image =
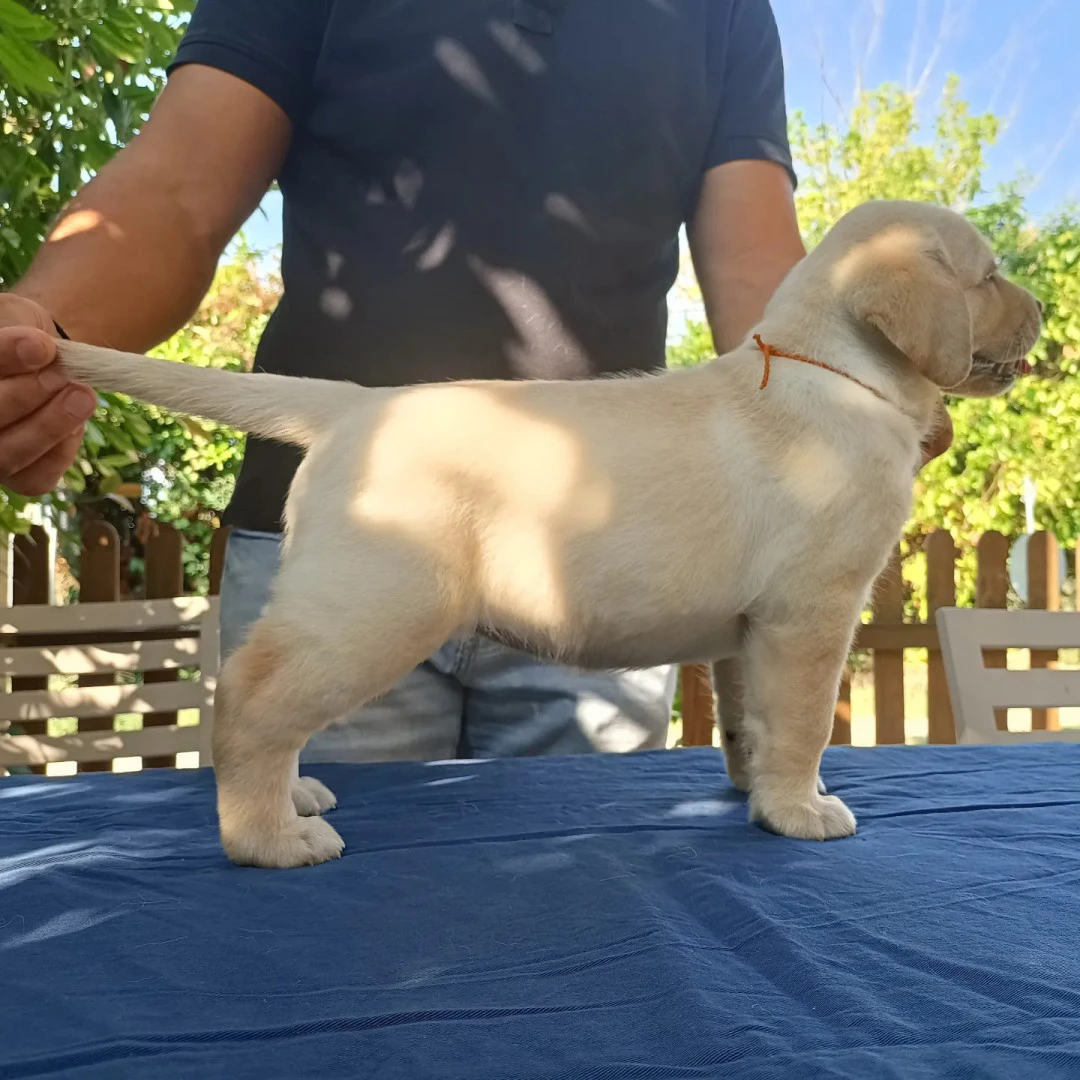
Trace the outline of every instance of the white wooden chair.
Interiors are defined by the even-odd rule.
[[[84,686],[61,690],[16,690],[0,695],[0,768],[57,762],[103,762],[118,757],[164,757],[197,750],[200,765],[209,764],[214,692],[219,663],[218,598],[188,596],[170,599],[65,605],[30,605],[0,608],[0,635],[19,635],[14,647],[0,648],[0,676],[39,677],[61,674],[101,676],[131,671],[163,671],[196,666],[200,672],[199,680],[120,685]],[[13,725],[59,717],[103,718],[109,727],[63,736],[1,734]],[[119,713],[148,714],[198,708],[199,724],[190,726],[171,724],[124,732],[112,731],[111,717]],[[94,644],[78,643],[78,639],[93,635]],[[37,644],[39,639],[54,640],[59,644]]]
[[[1080,648],[1080,613],[944,607],[935,614],[959,744],[1006,744],[1020,742],[1045,742],[1080,741],[1080,730],[1013,732],[998,730],[994,709],[1080,707],[1080,671],[1044,670],[1010,670],[985,666],[984,651],[1014,648],[1050,651],[1065,648]]]

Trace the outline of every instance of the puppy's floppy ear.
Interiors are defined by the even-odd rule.
[[[847,289],[849,309],[856,318],[877,329],[930,380],[944,389],[963,383],[972,366],[972,334],[970,317],[963,291],[942,247],[912,230],[898,229],[874,237],[850,251],[839,266],[841,287]]]

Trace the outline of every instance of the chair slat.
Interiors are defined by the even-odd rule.
[[[150,601],[131,601],[66,605],[27,605],[5,608],[0,619],[0,634],[55,634],[109,631],[135,631],[186,626],[200,621],[216,611],[217,600],[213,598],[192,596]]]
[[[0,739],[0,766],[39,765],[63,761],[87,762],[106,761],[119,757],[150,757],[196,751],[200,749],[201,725],[151,728],[133,732],[113,732],[97,731],[54,738],[39,736],[7,736]]]
[[[0,722],[70,717],[84,718],[119,713],[148,713],[157,711],[196,708],[202,704],[206,690],[201,682],[181,682],[176,684],[82,687],[59,691],[29,691],[0,695]]]
[[[198,666],[201,656],[198,638],[190,637],[157,641],[106,642],[92,645],[64,645],[0,649],[0,675],[20,676],[65,674],[74,675],[105,673],[120,671],[146,671]]]

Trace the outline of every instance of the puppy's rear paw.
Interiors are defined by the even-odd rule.
[[[733,786],[742,793],[749,793],[751,786],[751,781],[749,768],[744,756],[736,751],[725,751],[725,760],[728,776]]]
[[[296,817],[287,827],[275,831],[261,830],[222,835],[222,843],[228,857],[236,864],[270,868],[286,868],[315,865],[341,856],[345,843],[335,829],[320,817]]]
[[[292,781],[292,799],[297,814],[302,817],[313,817],[334,809],[337,805],[334,793],[314,777],[304,776]]]
[[[855,835],[856,829],[856,819],[843,802],[835,796],[814,795],[808,802],[794,803],[776,801],[766,798],[755,798],[751,796],[751,819],[770,831],[793,838],[823,841]]]

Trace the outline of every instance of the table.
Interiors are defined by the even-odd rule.
[[[0,781],[0,1070],[2,1078],[378,1078],[382,1080],[705,1080],[709,1078],[1069,1078],[1080,1074],[1080,744],[997,748],[834,748],[826,756],[822,775],[861,819],[857,837],[823,844],[786,840],[747,824],[745,801],[728,786],[719,753],[704,748],[627,756],[313,768],[340,796],[332,818],[348,845],[342,861],[305,870],[269,871],[231,866],[216,843],[212,777],[203,770]]]

